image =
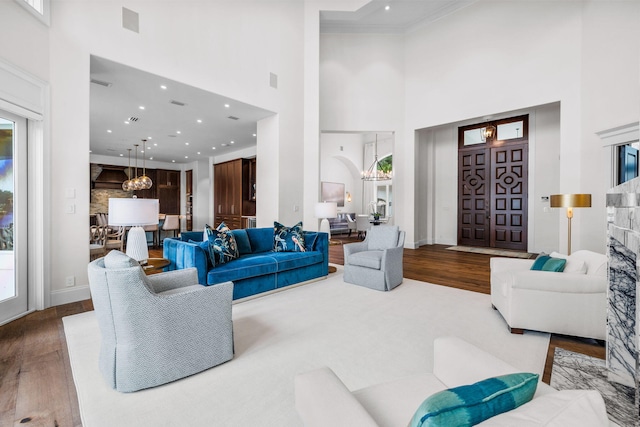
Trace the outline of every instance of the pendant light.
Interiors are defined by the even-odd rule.
[[[142,140],[143,144],[143,173],[141,177],[139,179],[141,185],[141,189],[149,189],[151,188],[153,184],[151,179],[147,176],[146,175],[146,164],[145,145],[147,141],[148,140],[144,139]]]
[[[376,138],[374,148],[374,160],[372,164],[367,171],[361,171],[361,176],[362,180],[369,181],[389,180],[392,179],[392,171],[386,172],[380,169],[380,164],[378,159],[377,150],[377,139],[378,137],[376,132]]]
[[[135,150],[135,178],[132,180],[133,184],[133,189],[135,190],[139,190],[143,189],[142,186],[140,179],[138,176],[137,161],[137,156],[138,148],[139,144],[134,144]]]
[[[130,179],[131,175],[130,154],[131,149],[127,149],[128,151],[128,165],[129,163],[128,170],[128,175],[129,179],[125,180],[122,184],[122,189],[125,191],[130,191],[134,190],[132,180]]]

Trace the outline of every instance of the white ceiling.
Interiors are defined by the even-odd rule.
[[[275,113],[187,85],[94,56],[91,60],[90,119],[90,148],[92,154],[128,157],[128,148],[134,149],[134,144],[142,144],[141,139],[147,139],[146,159],[152,157],[154,161],[185,163],[256,145],[256,122]],[[110,83],[109,88],[93,83],[94,80]],[[184,106],[172,105],[171,100],[182,102]],[[134,159],[135,151],[131,151],[131,158]],[[134,116],[138,121],[127,120]],[[238,117],[233,121],[229,116]],[[161,85],[167,86],[162,90]]]
[[[109,88],[92,82],[90,93],[90,148],[91,154],[128,157],[128,148],[134,148],[134,144],[142,144],[142,139],[148,139],[145,157],[162,162],[186,163],[254,146],[257,121],[275,113],[187,85],[101,58],[91,56],[91,79],[109,83]],[[402,33],[435,20],[469,5],[478,0],[373,0],[355,12],[324,11],[320,13],[321,32],[358,33]],[[172,105],[171,100],[182,102],[184,106]],[[125,124],[131,116],[139,119]],[[238,117],[233,121],[229,116]],[[132,150],[131,159],[136,154]]]
[[[434,21],[478,1],[479,0],[373,0],[354,12],[320,11],[320,33],[374,33],[378,34],[391,33],[403,33]]]

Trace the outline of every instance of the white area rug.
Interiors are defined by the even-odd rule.
[[[384,293],[345,283],[339,270],[327,279],[248,301],[233,306],[235,357],[231,361],[194,376],[152,389],[126,394],[114,391],[106,385],[98,370],[99,331],[93,311],[63,318],[64,326],[84,427],[111,426],[224,426],[235,427],[253,425],[281,427],[302,425],[295,410],[293,379],[295,374],[326,365],[332,368],[351,390],[409,375],[432,371],[433,339],[439,336],[456,335],[498,356],[522,370],[542,374],[549,341],[549,334],[535,333],[512,335],[498,312],[491,309],[490,296],[406,279],[396,290]]]

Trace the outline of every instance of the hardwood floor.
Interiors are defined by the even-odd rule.
[[[94,309],[91,300],[54,307],[34,313],[0,327],[0,426],[34,425],[43,426],[81,426],[77,397],[71,371],[62,322],[62,317]],[[428,245],[414,250],[404,249],[404,275],[408,278],[488,294],[490,290],[489,283],[489,255],[456,252],[447,250],[445,245]],[[593,341],[553,335],[550,343],[543,381],[549,382],[555,346],[597,357],[604,358],[605,347]],[[341,244],[330,245],[330,263],[343,264],[343,249]],[[344,237],[334,237],[335,242],[347,243],[358,239]],[[162,257],[162,250],[150,250],[150,257]]]

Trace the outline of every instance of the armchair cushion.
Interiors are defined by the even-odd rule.
[[[530,401],[534,396],[539,376],[531,373],[516,373],[486,379],[476,383],[457,387],[441,391],[428,397],[419,407],[409,425],[413,427],[444,426],[444,425],[467,426],[475,425],[493,416],[509,411]]]
[[[371,235],[369,239],[367,239],[368,243],[368,250],[382,250],[394,247],[396,247],[398,243],[399,226],[386,226],[377,228],[375,233],[370,233]]]
[[[373,269],[380,270],[383,255],[383,251],[379,250],[374,251],[368,251],[358,252],[354,254],[349,257],[349,263],[352,265],[365,267]]]

